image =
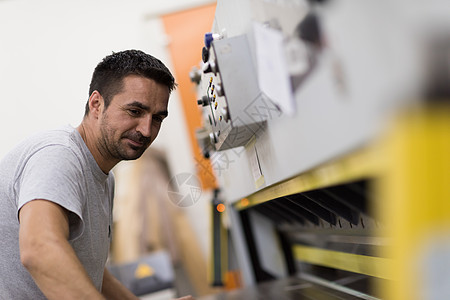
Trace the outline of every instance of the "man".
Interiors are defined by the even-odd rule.
[[[169,96],[175,85],[173,76],[163,63],[151,56],[135,49],[112,54],[99,63],[93,74],[83,120],[78,128],[67,127],[39,134],[23,142],[9,153],[0,163],[0,299],[125,299],[138,299],[114,278],[105,267],[111,237],[114,178],[110,171],[120,160],[133,160],[139,158],[157,136],[162,122],[168,114],[167,109]]]

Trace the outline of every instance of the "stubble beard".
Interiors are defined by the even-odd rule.
[[[107,122],[103,121],[101,125],[101,138],[99,142],[99,147],[104,156],[116,160],[120,161],[125,160],[133,160],[137,159],[142,156],[142,155],[149,146],[151,142],[149,138],[142,137],[140,133],[128,131],[121,134],[118,140],[115,140],[115,136],[116,130],[112,129]],[[130,139],[144,143],[139,147],[129,144],[126,139]]]

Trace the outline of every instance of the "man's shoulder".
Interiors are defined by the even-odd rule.
[[[71,149],[73,151],[78,152],[80,147],[77,142],[76,133],[77,133],[75,128],[69,126],[65,126],[54,129],[47,130],[36,133],[23,141],[22,146],[24,148],[30,148],[31,152],[33,152],[50,147],[51,148]]]
[[[25,141],[38,146],[55,145],[67,146],[71,147],[74,141],[75,129],[69,126],[65,126],[57,128],[43,131],[37,133],[33,135]]]
[[[34,134],[21,142],[10,154],[12,159],[25,162],[34,157],[47,157],[51,160],[56,161],[60,159],[65,159],[70,160],[74,159],[79,160],[82,156],[82,152],[76,138],[76,130],[68,126],[42,131]]]

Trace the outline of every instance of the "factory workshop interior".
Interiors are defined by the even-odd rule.
[[[190,295],[203,300],[228,299],[344,299],[441,300],[450,298],[450,2],[445,0],[357,0],[156,0],[98,0],[63,1],[0,0],[0,71],[2,102],[2,157],[15,143],[31,133],[65,123],[77,124],[84,108],[86,87],[93,67],[105,55],[125,49],[140,49],[161,59],[172,72],[178,85],[169,102],[170,117],[164,123],[157,139],[139,160],[119,163],[114,169],[115,187],[113,235],[107,267],[125,286],[142,299],[161,300]]]

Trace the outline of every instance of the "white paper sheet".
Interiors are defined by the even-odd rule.
[[[285,53],[283,43],[283,36],[281,32],[264,26],[258,23],[253,23],[253,31],[255,40],[257,71],[259,85],[262,91],[287,115],[293,116],[296,111],[296,103],[292,89],[288,70],[285,58]]]

